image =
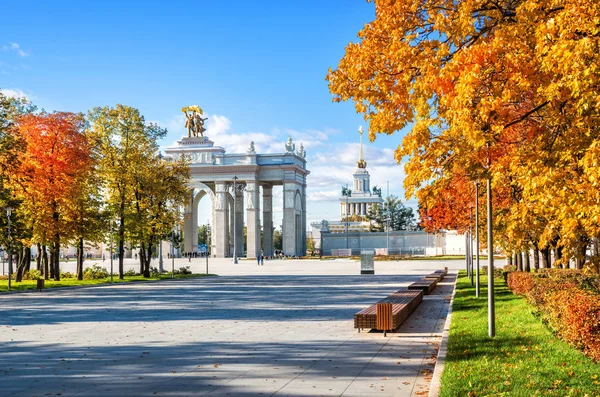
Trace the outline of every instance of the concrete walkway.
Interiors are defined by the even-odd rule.
[[[376,263],[376,268],[391,275],[356,276],[357,262],[282,261],[259,267],[244,262],[232,268],[225,262],[216,273],[237,275],[183,281],[120,285],[72,290],[61,290],[0,296],[0,396],[41,396],[48,395],[77,396],[247,396],[264,395],[287,396],[423,396],[427,394],[455,276],[447,277],[398,330],[385,337],[379,332],[358,333],[353,328],[353,314],[437,268],[450,264],[451,274],[463,266],[462,261],[428,263],[413,261],[411,266],[398,263]],[[295,268],[313,275],[297,275]]]

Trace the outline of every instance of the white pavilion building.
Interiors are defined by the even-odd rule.
[[[363,157],[363,147],[362,140],[363,130],[360,126],[359,131],[360,137],[359,156],[357,163],[357,169],[353,175],[354,179],[353,187],[350,189],[352,193],[348,196],[343,195],[339,198],[341,211],[340,214],[342,219],[348,216],[356,215],[361,216],[366,216],[370,208],[375,204],[382,205],[384,200],[378,194],[374,194],[371,189],[369,172],[366,170],[367,164]]]

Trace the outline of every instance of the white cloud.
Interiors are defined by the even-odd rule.
[[[19,89],[0,89],[0,91],[3,95],[7,97],[18,98],[29,99],[29,96],[23,91]]]
[[[17,53],[20,57],[26,57],[30,55],[31,54],[22,49],[18,43],[14,42],[10,42],[9,45],[2,46],[5,51],[13,51]]]
[[[206,122],[206,136],[212,136],[216,137],[221,135],[229,131],[231,127],[231,122],[226,116],[216,115],[204,115],[209,118]]]

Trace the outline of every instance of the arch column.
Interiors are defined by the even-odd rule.
[[[247,199],[246,204],[247,232],[247,258],[255,258],[260,254],[261,250],[260,206],[260,187],[256,181],[247,181],[246,193]]]
[[[228,222],[228,211],[227,198],[228,194],[225,182],[216,182],[215,187],[216,192],[215,196],[214,209],[215,216],[212,234],[213,234],[213,240],[215,247],[215,251],[214,255],[217,257],[223,258],[229,255]]]
[[[263,246],[264,254],[268,256],[272,256],[274,252],[273,239],[273,233],[272,210],[272,186],[263,186]]]
[[[235,224],[236,230],[234,231],[236,234],[236,239],[237,257],[244,257],[244,196],[243,191],[239,191],[235,193],[236,195],[236,201],[234,213],[235,219]]]
[[[197,215],[194,219],[194,189],[190,189],[188,192],[187,197],[184,204],[184,252],[193,252],[193,245],[194,227],[196,230],[196,239],[197,237]],[[197,246],[197,239],[196,241],[196,248]]]
[[[285,182],[283,186],[284,189],[283,229],[283,234],[282,238],[283,248],[284,255],[296,255],[297,251],[296,242],[297,242],[296,229],[296,217],[295,198],[298,185],[295,183]]]

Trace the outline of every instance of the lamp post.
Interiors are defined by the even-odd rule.
[[[7,244],[8,258],[8,291],[10,291],[11,286],[12,264],[12,260],[11,237],[11,226],[10,221],[11,223],[12,208],[10,207],[6,207],[6,211],[8,223],[7,225],[8,227],[8,240]]]
[[[479,181],[476,181],[475,184],[475,243],[476,265],[476,273],[475,277],[476,291],[476,297],[480,297],[480,265],[479,252],[480,248],[479,241],[479,230],[478,201]]]
[[[469,221],[469,271],[471,284],[473,287],[474,283],[473,262],[473,248],[472,227],[472,208],[470,208]]]
[[[488,142],[486,146],[488,151],[487,166],[486,190],[487,210],[487,227],[488,241],[487,245],[488,251],[488,333],[489,337],[495,337],[495,310],[494,287],[494,265],[493,232],[492,194],[491,181],[492,176],[490,171],[491,165],[491,159],[489,153],[490,146]]]
[[[388,202],[386,206],[386,248],[388,257],[390,255],[389,242],[389,231],[390,217],[389,206],[389,202]],[[389,200],[389,181],[387,181],[387,199]]]
[[[113,221],[111,218],[110,225],[110,282],[113,283]]]
[[[171,235],[171,239],[170,243],[172,264],[172,278],[174,278],[174,248],[175,228],[173,228]]]
[[[488,233],[488,333],[490,337],[495,337],[495,313],[494,290],[494,261],[493,254],[494,256],[493,248],[492,201],[491,180],[491,176],[488,176],[487,183],[487,211]]]
[[[345,189],[342,190],[342,195],[346,197],[345,215],[346,215],[346,247],[348,250],[349,246],[348,234],[349,232],[349,208],[348,201],[349,197],[351,194],[351,190],[348,189],[348,185],[347,183]]]
[[[211,229],[209,223],[207,223],[206,234],[206,242],[207,247],[205,255],[206,257],[206,273],[208,276],[208,266],[209,248],[209,244],[210,240],[209,238]]]

